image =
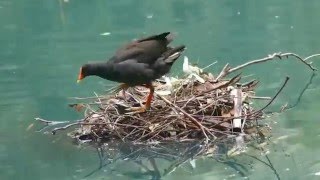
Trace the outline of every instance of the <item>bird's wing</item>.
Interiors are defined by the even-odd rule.
[[[119,49],[115,54],[113,58],[115,63],[118,63],[123,62],[127,60],[134,59],[140,55],[144,53],[144,49],[140,48],[136,46],[132,46],[131,48],[123,49]]]
[[[121,78],[135,78],[139,79],[143,78],[152,78],[154,74],[154,72],[150,67],[148,64],[136,62],[138,61],[134,59],[129,59],[127,60],[114,65],[114,70],[118,72],[122,72],[120,73],[121,75],[119,76],[125,76]]]
[[[136,47],[142,46],[142,47],[146,45],[144,44],[150,44],[145,42],[152,41],[160,41],[162,40],[170,42],[172,37],[168,36],[168,35],[172,33],[168,32],[165,32],[160,34],[154,35],[153,35],[146,37],[135,40],[126,44],[120,48],[119,49],[117,52],[117,53],[121,53],[123,51],[130,49],[134,49]]]
[[[164,53],[167,49],[167,45],[170,41],[169,37],[167,36],[171,33],[169,32],[165,32],[165,33],[154,35],[148,37],[142,38],[132,42],[128,43],[122,47],[117,50],[113,58],[112,58],[115,63],[117,63],[125,61],[129,59],[136,59],[138,62],[143,63],[151,64],[155,62],[156,59],[160,57],[162,53]]]
[[[132,59],[134,59],[139,63],[153,64],[167,49],[167,47],[156,41],[144,41],[142,42],[135,44],[137,45],[133,45],[129,48],[125,49],[119,49],[116,53],[113,58],[114,63],[118,63],[126,61]]]

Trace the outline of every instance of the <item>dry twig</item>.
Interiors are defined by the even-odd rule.
[[[284,53],[278,52],[280,53],[275,53],[264,58],[250,61],[241,65],[232,68],[227,63],[215,80],[216,82],[222,78],[223,78],[229,74],[238,70],[242,69],[247,66],[268,61],[273,60],[276,58],[282,59],[284,57],[289,58],[287,57],[292,56],[294,57],[310,68],[311,70],[316,71],[317,69],[310,64],[312,63],[308,63],[307,60],[314,57],[318,56],[320,54],[311,55],[304,59],[302,58],[298,55],[294,53]]]

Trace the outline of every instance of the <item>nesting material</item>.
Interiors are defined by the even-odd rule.
[[[251,107],[250,101],[254,94],[254,89],[259,81],[253,80],[244,84],[239,84],[241,77],[237,75],[230,79],[218,80],[210,73],[204,72],[204,70],[189,64],[188,60],[185,56],[183,68],[184,74],[180,78],[165,77],[161,80],[154,82],[155,92],[151,108],[148,112],[135,114],[126,110],[130,107],[139,106],[145,99],[150,91],[144,87],[137,87],[127,90],[125,96],[122,91],[115,93],[110,93],[108,97],[97,96],[94,101],[80,106],[85,108],[85,118],[78,129],[72,133],[73,137],[83,141],[86,140],[92,141],[101,140],[117,140],[134,142],[167,141],[180,141],[178,142],[197,140],[211,140],[228,135],[241,133],[254,126],[256,120],[261,119],[263,114]],[[77,105],[73,107],[79,107],[79,103]]]
[[[67,123],[67,125],[54,128],[51,132],[54,134],[59,130],[63,130],[77,125],[81,126],[70,134],[73,138],[83,141],[119,140],[125,142],[135,143],[154,142],[181,142],[197,140],[213,140],[235,134],[247,134],[259,132],[250,130],[257,129],[258,124],[256,120],[263,119],[263,111],[269,106],[282,90],[290,77],[286,77],[285,82],[276,94],[272,98],[268,97],[255,97],[254,91],[258,81],[254,80],[240,84],[241,75],[239,74],[229,79],[224,78],[233,73],[251,65],[279,59],[282,60],[286,58],[292,57],[299,61],[313,71],[317,70],[308,60],[320,55],[316,54],[303,58],[294,53],[283,53],[279,52],[260,59],[250,61],[232,68],[229,64],[226,64],[219,74],[216,77],[210,73],[205,72],[204,69],[209,67],[214,63],[202,69],[196,66],[190,65],[187,57],[184,58],[183,69],[184,75],[177,78],[171,77],[164,77],[154,83],[155,89],[155,95],[153,100],[151,109],[147,112],[134,114],[126,110],[130,107],[139,106],[144,100],[149,92],[149,90],[143,87],[130,88],[127,93],[120,92],[114,93],[110,93],[106,96],[96,96],[92,98],[76,98],[79,99],[89,99],[90,101],[86,103],[82,102],[70,105],[79,111],[85,110],[85,118],[75,121],[58,122],[37,118],[35,119],[48,125],[39,131],[43,131],[50,127]],[[254,109],[251,105],[251,99],[259,99],[270,100],[262,109]]]

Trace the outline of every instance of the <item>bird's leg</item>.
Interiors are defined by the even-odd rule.
[[[141,107],[131,107],[130,110],[131,112],[127,114],[130,114],[141,113],[145,112],[150,109],[151,105],[151,103],[153,96],[154,92],[154,88],[152,84],[148,84],[144,86],[150,89],[150,91],[147,97],[146,104],[144,105],[139,106]]]
[[[153,96],[154,92],[154,88],[152,84],[149,84],[145,86],[150,89],[149,96],[148,94],[146,102],[145,107],[147,110],[150,109],[151,105],[151,103]]]

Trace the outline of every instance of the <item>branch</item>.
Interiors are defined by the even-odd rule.
[[[267,97],[257,96],[253,96],[249,95],[248,98],[254,99],[267,100],[271,100],[271,97]]]
[[[198,95],[196,96],[202,96],[203,94],[211,92],[215,90],[220,89],[227,87],[232,84],[234,84],[240,81],[241,79],[241,73],[238,74],[229,80],[229,81],[218,83],[215,84],[216,86],[208,90],[204,91]]]
[[[71,121],[51,121],[40,118],[35,118],[36,121],[39,121],[44,123],[48,126],[53,126],[55,125],[68,123]]]
[[[76,125],[80,125],[82,123],[80,122],[74,122],[76,123],[72,123],[62,127],[59,127],[55,128],[51,131],[53,135],[55,135],[57,131],[64,130],[71,127]]]
[[[227,63],[222,70],[215,80],[216,82],[220,79],[224,77],[228,74],[229,74],[230,69],[231,69],[229,65],[229,63]]]
[[[272,60],[275,60],[276,57],[280,59],[281,59],[284,57],[289,58],[287,57],[292,56],[299,60],[304,64],[309,67],[312,71],[316,71],[317,69],[311,65],[312,64],[305,61],[309,59],[318,56],[320,56],[320,54],[316,54],[309,56],[308,57],[304,59],[298,55],[293,53],[284,53],[278,52],[280,53],[275,53],[264,58],[250,61],[241,65],[237,66],[231,69],[228,63],[222,70],[215,80],[217,83],[217,81],[231,73],[241,69],[250,65],[264,62]]]
[[[281,87],[272,99],[262,108],[252,113],[251,114],[253,115],[258,113],[262,111],[268,107],[276,98],[281,92],[286,85],[288,81],[290,78],[287,76],[285,80],[285,81]]]
[[[298,55],[294,53],[287,53],[281,54],[280,52],[280,57],[279,57],[280,59],[281,55],[287,57],[288,59],[288,56],[292,56],[295,57],[310,68],[311,70],[316,71],[318,70],[310,64],[313,64],[311,63],[307,63],[305,59],[304,59]],[[306,58],[310,59],[308,58],[312,57],[316,57],[312,55]]]
[[[319,56],[320,56],[320,54],[314,54],[312,55],[311,55],[305,58],[304,61],[306,61],[314,57]]]
[[[299,94],[299,95],[295,103],[289,106],[287,106],[287,105],[283,107],[282,111],[291,109],[292,108],[293,108],[299,104],[303,95],[305,92],[309,87],[312,83],[313,79],[314,78],[316,74],[314,72],[310,77],[309,81],[308,82],[303,89]]]
[[[61,127],[57,127],[55,128],[51,131],[53,135],[57,132],[56,131],[60,130],[64,130],[75,125],[79,125],[90,116],[89,116],[87,117],[86,118],[74,121],[70,122],[72,121],[53,121],[47,120],[40,118],[35,118],[36,121],[39,121],[46,124],[47,125],[43,127],[43,128],[38,131],[39,132],[43,131],[43,130],[53,126],[62,124],[71,123]]]

